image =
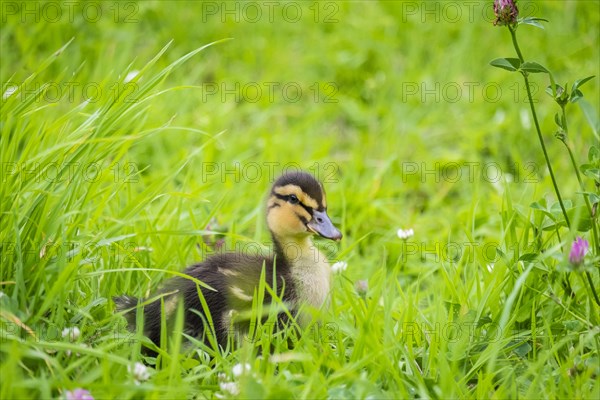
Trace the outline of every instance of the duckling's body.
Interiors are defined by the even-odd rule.
[[[217,343],[225,347],[229,333],[242,333],[248,328],[249,318],[240,317],[251,310],[263,269],[266,283],[283,301],[294,315],[305,304],[319,309],[326,301],[330,285],[330,267],[326,258],[314,245],[311,238],[314,233],[333,240],[341,239],[341,233],[334,227],[326,213],[325,193],[320,183],[309,174],[302,172],[285,173],[274,183],[267,205],[267,221],[273,240],[273,251],[265,255],[234,253],[215,254],[202,262],[188,267],[184,273],[210,286],[214,291],[200,286],[193,280],[179,277],[170,280],[160,292],[164,294],[162,307],[160,299],[144,306],[144,332],[155,344],[160,345],[161,311],[163,307],[167,316],[171,316],[181,298],[185,312],[185,330],[188,335],[199,338],[209,333],[205,328],[206,315],[198,294],[200,288],[214,325]],[[136,308],[139,299],[127,296],[115,297],[117,309],[123,311]],[[125,312],[131,328],[135,327],[135,312]],[[272,297],[269,291],[264,290],[264,304],[271,303]],[[308,317],[302,313],[297,320],[302,326],[308,322]],[[285,322],[287,314],[281,312],[280,321]]]

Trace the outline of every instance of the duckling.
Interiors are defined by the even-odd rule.
[[[190,336],[204,339],[205,343],[209,343],[205,336],[212,332],[205,327],[207,319],[198,292],[200,288],[212,320],[217,343],[225,349],[230,333],[241,334],[248,330],[249,320],[231,320],[252,308],[254,293],[258,289],[263,269],[265,281],[286,304],[301,326],[306,326],[310,320],[307,314],[298,312],[304,304],[320,309],[326,302],[330,287],[330,267],[326,257],[313,245],[312,236],[316,235],[336,241],[341,240],[342,234],[334,225],[328,216],[325,192],[322,184],[307,172],[296,171],[283,174],[273,184],[267,202],[267,224],[273,241],[273,250],[271,255],[246,254],[233,252],[212,255],[202,262],[192,265],[185,270],[185,274],[210,286],[213,290],[198,286],[194,280],[181,277],[172,278],[158,294],[164,296],[163,300],[155,300],[144,306],[144,333],[159,347],[161,326],[161,309],[169,316],[176,308],[179,301],[183,301],[184,313],[184,330]],[[117,310],[123,312],[129,323],[129,329],[135,330],[135,309],[144,301],[130,296],[119,296],[114,298]],[[263,303],[270,304],[273,297],[265,290]],[[287,314],[282,312],[278,314],[279,322],[287,322]]]

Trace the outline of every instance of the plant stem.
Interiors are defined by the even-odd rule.
[[[549,158],[538,121],[530,89],[528,77],[528,72],[522,71],[523,76],[533,119],[536,130],[553,185],[556,194],[568,228],[571,230],[570,222],[564,206]],[[508,25],[514,47],[521,63],[523,63],[524,59],[519,47],[516,36],[516,29]],[[587,270],[585,273],[594,298],[597,304],[600,306],[600,300],[594,286],[592,278]],[[575,168],[580,185],[582,184],[575,162],[569,147],[567,146],[573,164]],[[597,244],[597,236],[595,225],[594,228],[594,238]],[[591,207],[588,207],[591,216]],[[586,204],[588,204],[587,197],[586,199]],[[564,114],[564,107],[563,109],[563,116]]]
[[[511,34],[513,45],[517,53],[518,57],[522,64],[524,61],[524,59],[521,52],[517,41],[516,34],[516,28],[514,28],[509,25],[508,27]]]
[[[561,106],[565,136],[561,140],[567,149],[569,156],[582,192],[586,192],[585,191],[585,187],[582,180],[572,151],[567,142],[568,134],[568,127],[565,109],[565,106]],[[598,240],[598,236],[597,227],[595,223],[592,209],[588,197],[583,193],[583,197],[592,222],[592,234],[594,239],[596,254],[600,254],[599,247],[600,249],[600,244]],[[593,282],[593,280],[589,271],[585,271],[586,276],[595,301],[600,307],[600,300]]]
[[[582,192],[585,192],[585,187],[584,185],[572,151],[570,147],[567,142],[568,134],[568,128],[565,110],[565,106],[561,107],[562,111],[563,121],[563,128],[565,132],[565,138],[561,140],[565,146],[567,150],[579,184]],[[600,243],[598,239],[598,234],[597,227],[595,223],[592,208],[588,198],[584,193],[583,195],[584,201],[588,210],[589,214],[592,221],[592,232],[594,240],[595,246],[596,254],[600,254]]]
[[[536,130],[541,146],[554,188],[556,194],[568,228],[571,229],[570,222],[558,188],[552,167],[549,158],[540,128],[531,93],[527,72],[522,72],[525,82],[526,89],[533,119]],[[524,60],[517,41],[516,34],[516,29],[509,25],[508,27],[512,37],[512,41],[520,61],[523,64]]]
[[[597,293],[590,273],[588,272],[590,271],[585,271],[585,274],[587,278],[589,284],[594,298],[598,306],[600,306],[600,299]]]

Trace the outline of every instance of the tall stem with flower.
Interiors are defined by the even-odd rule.
[[[589,215],[587,219],[591,227],[594,246],[595,259],[600,255],[600,238],[599,234],[597,208],[600,201],[600,196],[596,193],[588,192],[582,180],[572,151],[567,141],[568,128],[565,109],[568,103],[573,103],[584,97],[579,89],[583,84],[593,78],[593,76],[578,80],[573,85],[571,93],[566,89],[556,84],[553,76],[550,71],[537,62],[525,61],[517,40],[517,28],[521,25],[531,25],[544,29],[540,22],[548,20],[532,17],[518,18],[517,0],[494,0],[494,10],[496,18],[493,24],[499,26],[507,26],[518,58],[500,58],[493,60],[490,64],[496,67],[515,72],[519,72],[523,77],[533,120],[539,141],[566,227],[573,233],[576,228],[572,226],[567,209],[561,195],[549,157],[539,123],[530,87],[529,75],[533,73],[548,73],[551,83],[547,91],[561,108],[561,113],[555,115],[555,121],[559,128],[556,136],[566,147],[580,187],[582,192],[586,209]],[[600,150],[592,145],[588,156],[589,162],[581,167],[585,175],[591,177],[594,181],[597,193],[600,187]],[[588,242],[579,237],[572,247],[570,259],[572,267],[578,267],[583,264],[583,259],[588,248],[582,244]],[[592,277],[589,271],[585,270],[586,277],[595,302],[600,306],[600,299],[595,288]],[[577,263],[573,263],[574,258],[578,259]],[[578,257],[572,256],[575,251]]]

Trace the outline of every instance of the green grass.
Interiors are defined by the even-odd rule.
[[[488,66],[490,59],[514,56],[508,33],[482,17],[492,1],[474,2],[473,9],[456,2],[428,3],[434,11],[426,14],[424,2],[301,2],[301,19],[275,4],[271,23],[266,5],[256,23],[252,12],[208,15],[219,2],[104,3],[98,21],[85,20],[77,3],[72,24],[67,14],[56,20],[50,14],[24,15],[9,2],[2,3],[0,75],[3,93],[15,84],[20,88],[1,102],[0,358],[2,398],[56,398],[79,386],[98,398],[199,398],[230,397],[218,384],[235,381],[243,398],[600,398],[600,319],[583,274],[570,272],[571,297],[563,289],[572,234],[539,229],[547,220],[529,205],[543,198],[554,204],[554,194],[530,119],[521,77]],[[263,203],[272,179],[289,165],[301,166],[324,179],[330,214],[345,235],[338,247],[323,243],[332,259],[348,262],[348,270],[334,276],[330,309],[315,312],[323,324],[302,335],[292,350],[281,335],[266,335],[227,354],[182,351],[176,335],[146,382],[136,386],[127,367],[140,360],[141,335],[127,333],[123,317],[115,316],[111,296],[125,293],[145,297],[167,279],[211,252],[201,239],[213,217],[227,229],[226,248],[268,244]],[[600,73],[598,1],[522,1],[520,10],[551,20],[544,31],[523,26],[519,43],[532,58],[551,68],[559,83]],[[563,196],[579,204],[578,187],[563,145],[553,138],[555,106],[542,90],[548,83],[536,74],[538,114]],[[590,144],[598,143],[598,133],[578,107],[573,107],[568,118],[576,158],[584,162]],[[582,88],[593,111],[600,109],[598,77]],[[82,334],[74,343],[61,336],[62,329],[77,326]],[[396,235],[397,228],[415,229],[415,236],[404,243]],[[249,363],[250,371],[234,377],[233,365]],[[368,293],[358,294],[355,283],[367,279]],[[600,281],[597,268],[591,272],[597,289]],[[139,71],[131,82],[124,81],[130,71]],[[459,5],[460,18],[449,7]]]

